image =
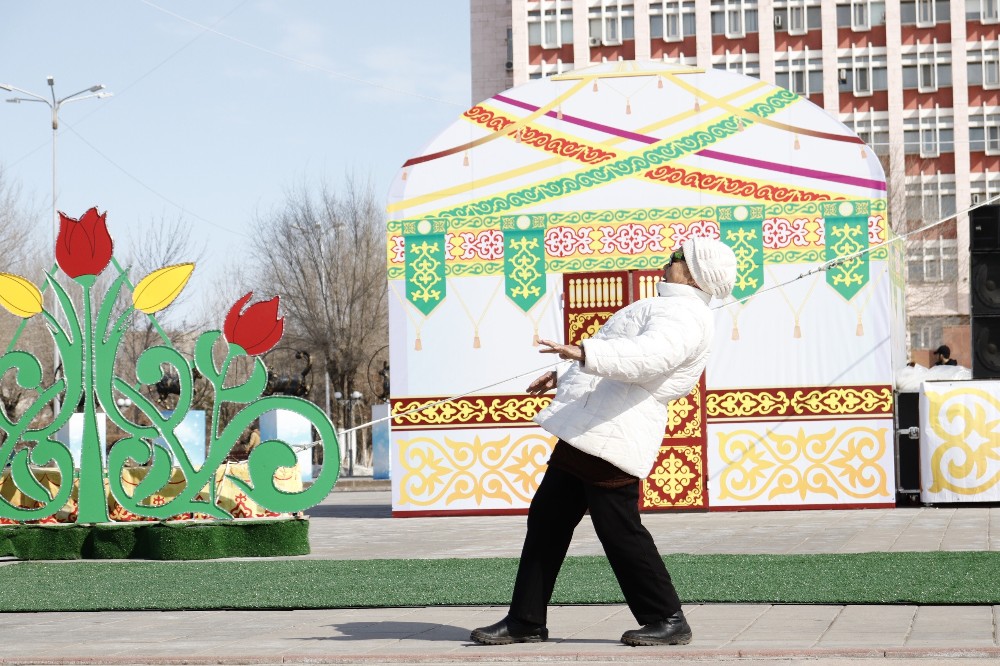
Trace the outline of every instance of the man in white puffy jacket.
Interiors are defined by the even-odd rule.
[[[641,524],[638,508],[640,479],[647,476],[656,460],[668,417],[668,403],[689,393],[705,368],[714,331],[714,318],[708,306],[711,297],[726,298],[734,286],[737,262],[733,252],[719,240],[693,237],[669,257],[655,298],[642,299],[615,313],[594,336],[578,346],[542,341],[543,353],[555,353],[574,364],[559,377],[554,370],[536,379],[527,390],[535,395],[557,388],[552,404],[536,416],[535,421],[558,438],[548,468],[529,508],[527,531],[508,616],[496,624],[473,630],[471,640],[486,644],[504,644],[547,640],[546,609],[575,528],[588,509],[595,528],[630,609],[642,628],[625,632],[621,639],[627,645],[666,645],[690,643],[692,635],[668,572],[649,532]]]

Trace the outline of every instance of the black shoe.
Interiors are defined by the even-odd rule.
[[[508,616],[502,620],[490,626],[474,629],[471,633],[470,639],[476,643],[491,645],[500,645],[516,643],[542,642],[548,640],[548,630],[543,626],[520,621]]]
[[[664,620],[648,624],[639,629],[626,631],[621,638],[621,642],[627,645],[634,646],[669,645],[686,645],[692,640],[692,631],[685,618],[682,611],[679,611]]]

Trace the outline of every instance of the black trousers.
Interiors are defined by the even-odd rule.
[[[650,534],[641,523],[638,508],[639,482],[618,488],[603,488],[587,483],[575,476],[557,468],[549,467],[530,505],[527,532],[513,592],[510,615],[516,619],[542,625],[546,624],[546,612],[558,574],[570,544],[574,530],[588,509],[596,531],[632,614],[641,625],[662,620],[681,609],[681,604],[668,572]]]

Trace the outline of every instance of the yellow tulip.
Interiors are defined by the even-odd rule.
[[[43,308],[41,292],[32,282],[18,275],[6,273],[0,273],[0,304],[16,316],[23,318],[29,318],[41,312]]]
[[[163,309],[175,300],[187,283],[195,267],[193,263],[184,263],[161,268],[149,274],[138,283],[133,291],[133,304],[135,308],[147,314],[151,314]]]

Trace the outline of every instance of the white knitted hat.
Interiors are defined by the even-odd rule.
[[[704,237],[694,237],[683,243],[682,248],[687,266],[695,281],[702,290],[717,298],[725,298],[730,294],[734,286],[737,270],[737,261],[734,253],[726,244],[718,240]]]

